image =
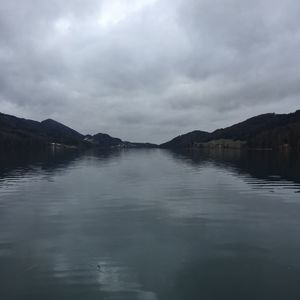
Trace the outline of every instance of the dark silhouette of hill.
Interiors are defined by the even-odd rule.
[[[198,143],[204,143],[223,139],[237,141],[243,141],[247,142],[248,147],[255,148],[270,148],[274,149],[279,147],[300,148],[300,110],[297,111],[289,114],[280,114],[270,113],[257,116],[226,128],[218,129],[211,133],[200,131],[195,131],[185,134],[179,136],[166,143],[159,145],[163,148],[187,148],[195,146]]]
[[[31,120],[24,119],[0,113],[0,142],[1,148],[5,148],[12,149],[12,148],[29,146],[29,147],[36,146],[40,146],[44,145],[48,138],[46,134],[42,129],[39,122]]]
[[[31,147],[40,148],[48,147],[51,144],[55,144],[55,147],[99,147],[103,148],[120,147],[118,148],[127,147],[156,147],[157,145],[146,143],[133,143],[121,140],[121,139],[112,137],[107,134],[99,133],[93,136],[89,135],[85,136],[69,127],[52,119],[48,119],[41,122],[20,118],[5,114],[0,113],[0,149],[8,149],[33,148]]]
[[[96,146],[104,148],[107,147],[132,148],[152,148],[159,147],[155,144],[147,143],[135,143],[126,141],[122,141],[122,140],[118,138],[112,137],[107,134],[99,133],[93,136],[89,135],[85,136],[85,141],[87,141],[91,143]]]
[[[77,145],[81,143],[84,137],[83,135],[72,129],[54,120],[50,119],[46,119],[40,123],[42,130],[51,138],[56,142],[65,143],[71,145]]]
[[[300,149],[300,110],[289,114],[280,114],[270,113],[257,116],[226,128],[218,129],[211,133],[198,130],[181,135],[161,145],[162,148],[180,148],[203,147],[232,147],[247,146],[250,148],[269,149]],[[41,122],[20,118],[13,116],[0,113],[0,148],[5,149],[14,149],[26,147],[46,147],[54,143],[56,148],[57,146],[70,147],[94,147],[107,148],[152,147],[157,147],[157,145],[148,143],[134,143],[122,140],[103,133],[99,133],[95,135],[84,135],[52,119],[48,119]]]
[[[196,130],[197,131],[193,131],[186,134],[180,135],[169,141],[160,145],[163,148],[185,148],[193,146],[194,143],[206,142],[210,140],[210,133],[204,131]]]
[[[117,146],[122,144],[123,143],[121,139],[112,137],[110,135],[101,133],[98,133],[92,137],[93,142],[97,145],[100,146]]]

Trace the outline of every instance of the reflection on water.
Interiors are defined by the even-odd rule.
[[[162,299],[264,299],[299,299],[300,252],[300,159],[294,154],[276,154],[269,152],[173,152],[155,149],[109,151],[38,153],[12,155],[0,154],[0,299]]]

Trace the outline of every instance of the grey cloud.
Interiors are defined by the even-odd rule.
[[[300,39],[299,2],[295,0],[280,1],[260,0],[245,2],[237,0],[151,0],[115,0],[61,1],[5,0],[1,2],[0,15],[0,99],[1,111],[39,120],[48,117],[55,118],[84,133],[107,132],[127,140],[161,142],[179,133],[196,129],[211,130],[229,125],[244,118],[269,111],[292,111],[299,108],[299,59]]]

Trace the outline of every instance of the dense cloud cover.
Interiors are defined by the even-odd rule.
[[[226,126],[254,115],[267,112],[288,112],[299,109],[300,79],[300,2],[296,0],[255,0],[249,1],[227,0],[40,0],[2,0],[0,6],[0,111],[24,117],[40,120],[51,117],[84,133],[106,132],[126,140],[160,142],[194,129],[209,130]]]

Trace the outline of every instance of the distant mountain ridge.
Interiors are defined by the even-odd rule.
[[[296,111],[296,112],[288,114],[281,114],[269,113],[256,116],[226,128],[218,129],[212,132],[194,131],[178,136],[171,140],[160,145],[161,148],[185,148],[210,145],[208,146],[210,147],[214,146],[210,141],[227,140],[247,142],[241,144],[251,148],[267,149],[274,149],[282,147],[286,147],[296,149],[300,149],[300,110]],[[213,144],[219,146],[224,146],[224,142],[222,142]],[[227,141],[225,145],[231,145]]]
[[[0,113],[0,148],[9,149],[13,149],[21,147],[44,147],[50,145],[57,147],[61,146],[68,147],[101,147],[106,148],[117,147],[121,148],[128,147],[155,147],[158,145],[147,143],[133,143],[121,140],[121,139],[112,137],[107,134],[99,133],[93,136],[89,135],[86,136],[63,124],[51,119],[47,119],[41,122],[20,118],[6,114]]]
[[[300,149],[300,109],[295,112],[288,114],[279,114],[271,113],[259,115],[228,127],[216,130],[210,133],[205,131],[197,130],[178,136],[171,140],[160,145],[161,148],[197,148],[201,147],[208,148],[238,148],[245,147],[259,149]],[[100,133],[93,135],[84,135],[69,127],[52,119],[47,119],[41,122],[20,118],[6,114],[0,113],[0,148],[9,149],[15,149],[25,147],[43,147],[51,145],[55,147],[87,147],[110,148],[149,148],[158,147],[157,145],[149,143],[133,143],[116,138],[104,133]]]

